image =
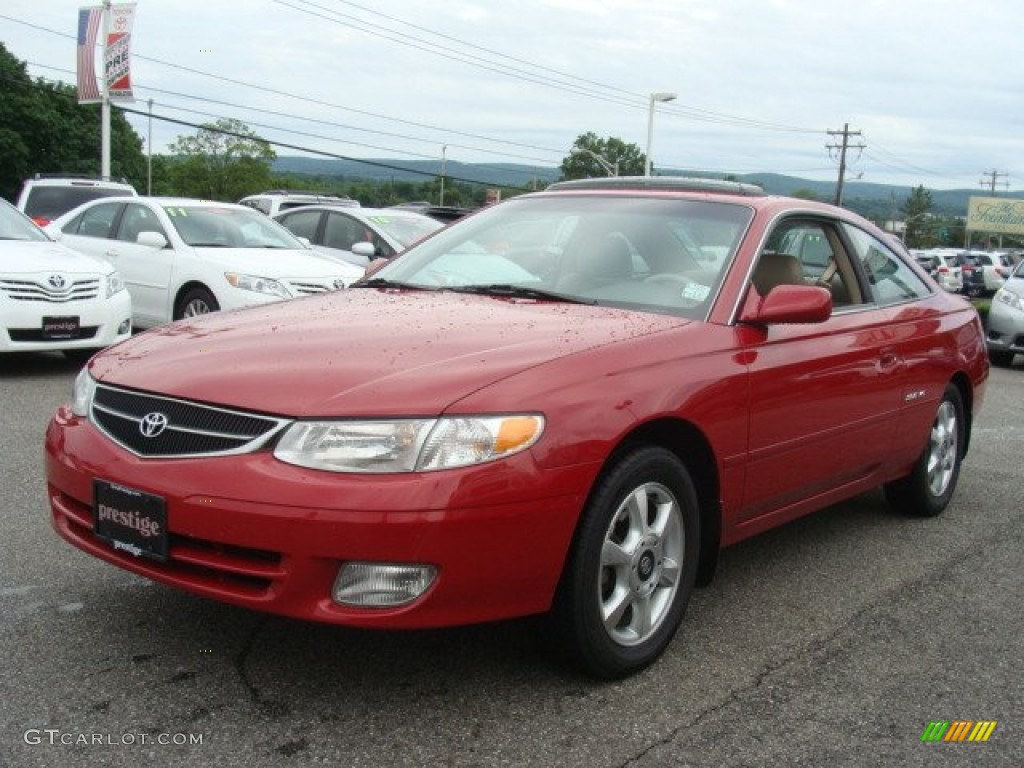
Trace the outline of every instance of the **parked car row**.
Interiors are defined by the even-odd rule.
[[[969,296],[992,296],[1003,284],[1014,265],[1009,253],[1001,252],[944,248],[911,251],[915,258],[943,288],[949,291],[963,293]]]
[[[25,182],[14,207],[5,202],[0,212],[0,286],[5,334],[0,342],[0,351],[62,350],[69,356],[85,357],[130,335],[133,329],[148,329],[177,319],[344,288],[363,276],[371,259],[391,257],[445,225],[412,209],[363,209],[356,200],[277,190],[246,198],[243,205],[191,199],[141,196],[126,182],[74,176],[40,174]]]

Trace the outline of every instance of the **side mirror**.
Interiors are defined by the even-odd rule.
[[[832,300],[830,292],[826,289],[819,286],[779,285],[769,291],[763,299],[753,290],[749,292],[747,303],[740,317],[740,322],[753,325],[764,326],[779,324],[811,324],[824,322],[832,316]]]
[[[138,234],[136,240],[137,244],[156,249],[163,249],[168,245],[168,241],[162,233],[153,231],[145,231]]]
[[[375,258],[376,250],[373,244],[366,241],[354,243],[350,251],[355,255],[371,259]]]

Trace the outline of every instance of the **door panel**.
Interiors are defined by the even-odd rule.
[[[771,513],[869,476],[878,469],[894,436],[901,402],[901,360],[894,332],[888,326],[890,311],[867,306],[859,310],[834,316],[824,324],[809,326],[774,326],[765,332],[763,342],[750,347],[751,403],[748,470],[741,520],[746,521]]]

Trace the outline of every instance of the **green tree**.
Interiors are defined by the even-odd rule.
[[[568,155],[563,159],[560,168],[563,179],[571,179],[601,177],[613,174],[621,176],[643,175],[644,170],[645,156],[635,144],[628,144],[619,138],[611,137],[603,140],[591,131],[577,137]]]
[[[223,201],[233,201],[271,186],[271,164],[276,155],[268,142],[258,136],[242,122],[234,119],[219,119],[215,123],[202,125],[195,136],[180,136],[167,147],[174,158],[169,167],[170,183],[176,194]]]
[[[31,79],[27,73],[25,63],[12,56],[0,42],[0,195],[12,200],[24,179],[36,173],[69,173],[99,175],[101,168],[101,119],[99,104],[78,105],[74,86]],[[145,189],[145,159],[142,152],[142,142],[122,113],[115,109],[111,115],[111,176],[128,178],[138,189]]]
[[[922,247],[933,243],[928,243],[929,238],[934,238],[934,229],[931,212],[933,207],[933,199],[931,193],[922,186],[913,189],[900,208],[904,221],[905,228],[903,238],[908,247]]]

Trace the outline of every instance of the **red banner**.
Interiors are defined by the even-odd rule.
[[[111,5],[105,52],[105,73],[108,96],[111,101],[134,101],[131,84],[130,59],[130,51],[131,35],[136,3]]]

